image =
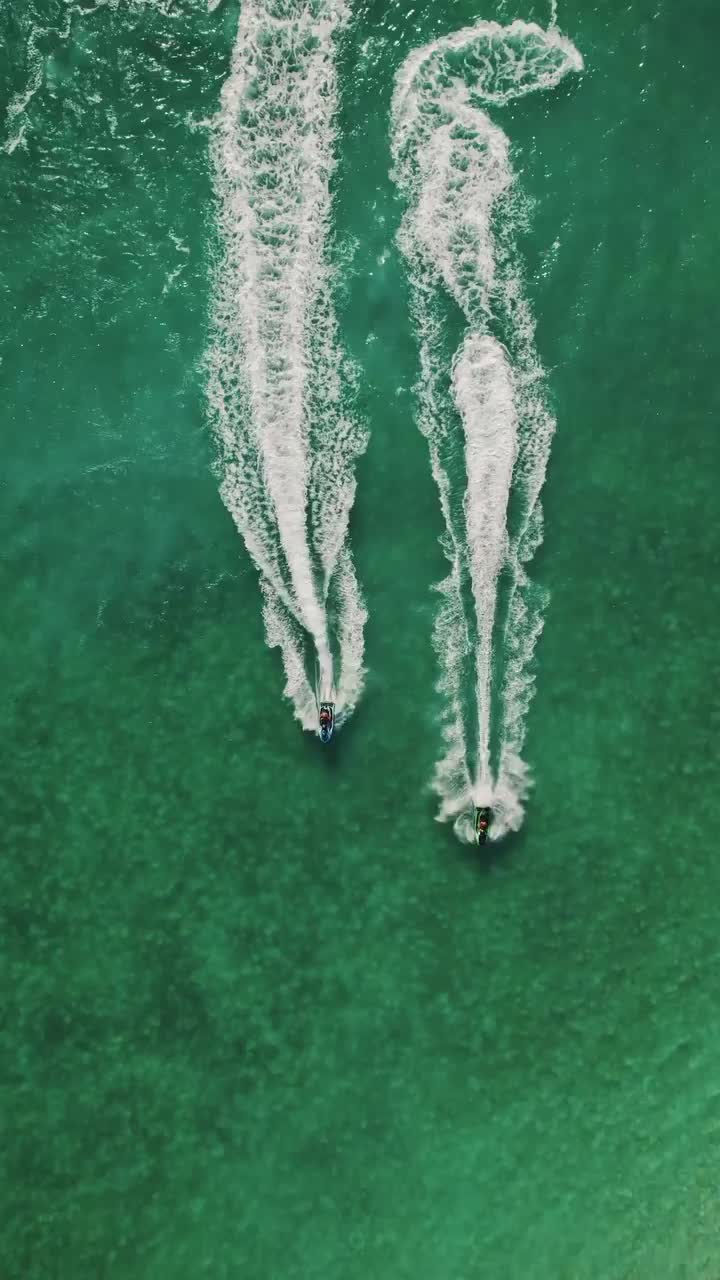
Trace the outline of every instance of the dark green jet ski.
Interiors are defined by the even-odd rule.
[[[488,836],[489,826],[492,816],[490,807],[485,806],[476,808],[475,817],[475,833],[476,841],[479,846],[485,844]]]

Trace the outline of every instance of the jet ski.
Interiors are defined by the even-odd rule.
[[[335,712],[334,703],[326,702],[321,702],[319,709],[319,734],[320,738],[323,743],[329,743],[333,735],[335,720]]]
[[[477,807],[475,813],[475,822],[474,826],[477,845],[484,845],[487,839],[490,821],[492,816],[490,807],[485,806],[481,807]]]

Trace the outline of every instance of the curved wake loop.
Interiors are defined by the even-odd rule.
[[[512,174],[508,140],[484,109],[557,84],[568,72],[582,70],[582,56],[560,32],[517,21],[506,27],[484,21],[412,52],[397,75],[392,110],[394,178],[407,203],[398,241],[410,267],[413,315],[420,343],[419,426],[427,438],[446,527],[443,543],[451,568],[438,590],[442,596],[433,634],[441,672],[438,687],[444,699],[442,732],[446,751],[436,768],[434,786],[440,798],[439,820],[453,820],[460,839],[473,840],[473,806],[491,805],[495,838],[521,825],[529,777],[521,755],[532,685],[532,655],[543,624],[543,597],[526,574],[526,565],[542,539],[541,497],[554,423],[543,398],[543,371],[534,350],[534,323],[524,296],[514,243]],[[449,295],[461,310],[468,326],[460,349],[450,358],[442,311]]]
[[[334,117],[337,106],[335,62],[336,40],[349,15],[343,0],[244,0],[231,67],[211,134],[211,150],[222,253],[215,280],[212,346],[208,356],[210,409],[220,453],[221,494],[261,575],[267,641],[281,650],[287,680],[286,691],[304,728],[317,729],[317,701],[335,701],[337,724],[349,714],[360,696],[363,680],[363,629],[366,616],[348,544],[348,523],[355,492],[354,463],[366,444],[366,433],[342,403],[352,375],[339,347],[332,301],[332,271],[326,256],[330,214],[329,180],[334,166]]]

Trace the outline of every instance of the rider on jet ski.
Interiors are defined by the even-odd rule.
[[[319,732],[322,743],[328,743],[332,737],[334,726],[334,704],[326,702],[321,702],[319,710]]]
[[[476,841],[478,845],[484,845],[487,839],[490,820],[491,820],[491,810],[489,806],[476,807],[475,818],[475,831]]]

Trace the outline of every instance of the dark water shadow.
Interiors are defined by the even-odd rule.
[[[486,880],[500,872],[505,872],[518,865],[517,860],[526,841],[523,832],[512,832],[498,841],[490,841],[483,846],[468,845],[458,841],[449,826],[448,833],[454,861],[460,866],[471,871]]]

